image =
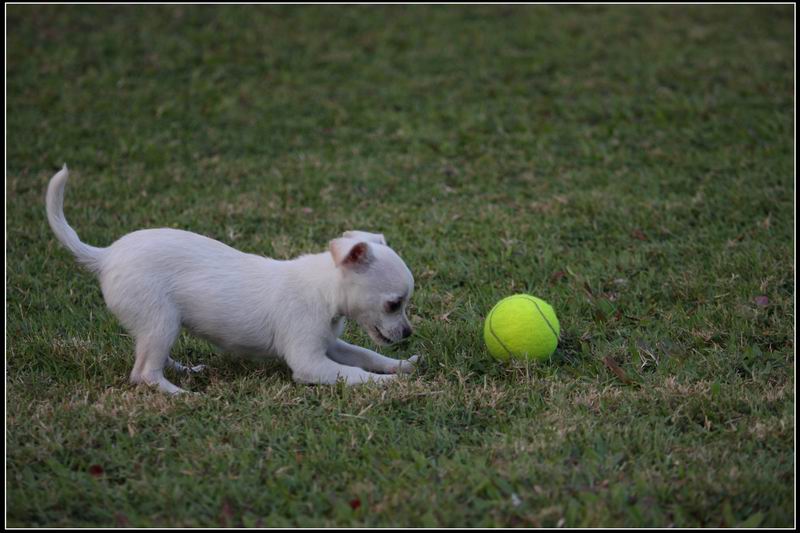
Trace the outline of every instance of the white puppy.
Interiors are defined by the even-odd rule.
[[[190,232],[172,229],[148,229],[127,234],[105,249],[84,244],[63,216],[63,201],[68,172],[66,165],[49,182],[46,201],[48,220],[57,238],[85,267],[98,276],[107,306],[136,340],[135,361],[130,381],[151,384],[168,393],[185,392],[163,376],[165,366],[181,372],[199,372],[204,366],[186,367],[170,358],[170,350],[182,327],[229,352],[283,357],[297,382],[331,384],[341,379],[350,384],[393,379],[396,373],[411,371],[418,356],[401,362],[339,340],[346,317],[355,320],[377,344],[388,345],[412,334],[405,310],[414,288],[413,276],[401,258],[387,245],[383,235],[353,231],[331,241],[329,251],[284,261],[243,253],[212,239]]]

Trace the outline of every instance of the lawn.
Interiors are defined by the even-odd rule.
[[[6,6],[6,519],[9,526],[789,526],[795,522],[794,15],[794,6],[77,6]],[[330,239],[351,228],[383,233],[413,271],[417,283],[410,311],[416,334],[384,352],[393,357],[424,356],[418,373],[384,388],[295,385],[283,363],[231,357],[185,334],[172,351],[176,360],[209,365],[205,375],[173,380],[198,394],[173,397],[127,383],[134,344],[104,305],[97,281],[58,244],[45,220],[44,195],[48,180],[65,161],[73,171],[65,202],[66,217],[84,241],[100,247],[143,227],[176,227],[201,233],[248,252],[279,258],[324,250]],[[488,355],[482,339],[483,320],[496,300],[524,291],[553,303],[563,332],[554,358],[539,364],[499,364]],[[365,333],[350,325],[346,339],[376,349]]]

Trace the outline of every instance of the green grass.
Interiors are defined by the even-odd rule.
[[[7,369],[6,506],[10,526],[792,526],[794,517],[794,67],[792,6],[424,7],[91,7],[7,6]],[[415,376],[387,387],[299,386],[281,363],[233,359],[185,335],[172,352],[178,360],[210,365],[206,375],[177,382],[202,394],[172,398],[125,382],[132,365],[132,341],[106,309],[97,282],[59,246],[46,223],[43,198],[48,180],[65,160],[73,170],[65,214],[84,241],[101,247],[140,227],[176,226],[210,236],[243,250],[283,259],[324,249],[328,240],[351,228],[383,232],[414,272],[417,284],[411,310],[416,335],[386,353],[399,358],[421,352],[426,361]],[[561,320],[562,340],[553,360],[542,364],[501,366],[489,357],[481,339],[483,319],[497,299],[525,291],[552,302]],[[346,338],[371,347],[365,334],[351,326]]]

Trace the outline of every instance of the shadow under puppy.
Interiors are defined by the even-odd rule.
[[[349,386],[370,381],[381,382],[413,369],[418,355],[401,362],[340,340],[345,318],[353,319],[380,345],[392,344],[412,334],[405,310],[414,288],[414,278],[402,259],[387,245],[383,235],[352,230],[331,241],[329,251],[281,261],[241,252],[215,240],[190,232],[166,228],[141,230],[127,234],[105,249],[84,244],[63,216],[63,202],[68,173],[66,165],[49,182],[46,201],[48,220],[57,238],[85,267],[98,276],[106,305],[135,339],[135,363],[129,379],[134,383],[145,383],[171,394],[186,392],[166,379],[163,372],[166,366],[181,372],[200,372],[205,366],[185,366],[169,357],[181,327],[231,353],[282,357],[291,369],[295,382],[331,384],[342,378]]]

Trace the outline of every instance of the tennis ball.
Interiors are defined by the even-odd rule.
[[[518,294],[501,299],[491,310],[485,321],[484,330],[484,340],[489,351],[496,359],[504,361],[512,359],[544,360],[551,356],[556,348],[560,332],[560,325],[553,308],[544,300],[525,294]]]

